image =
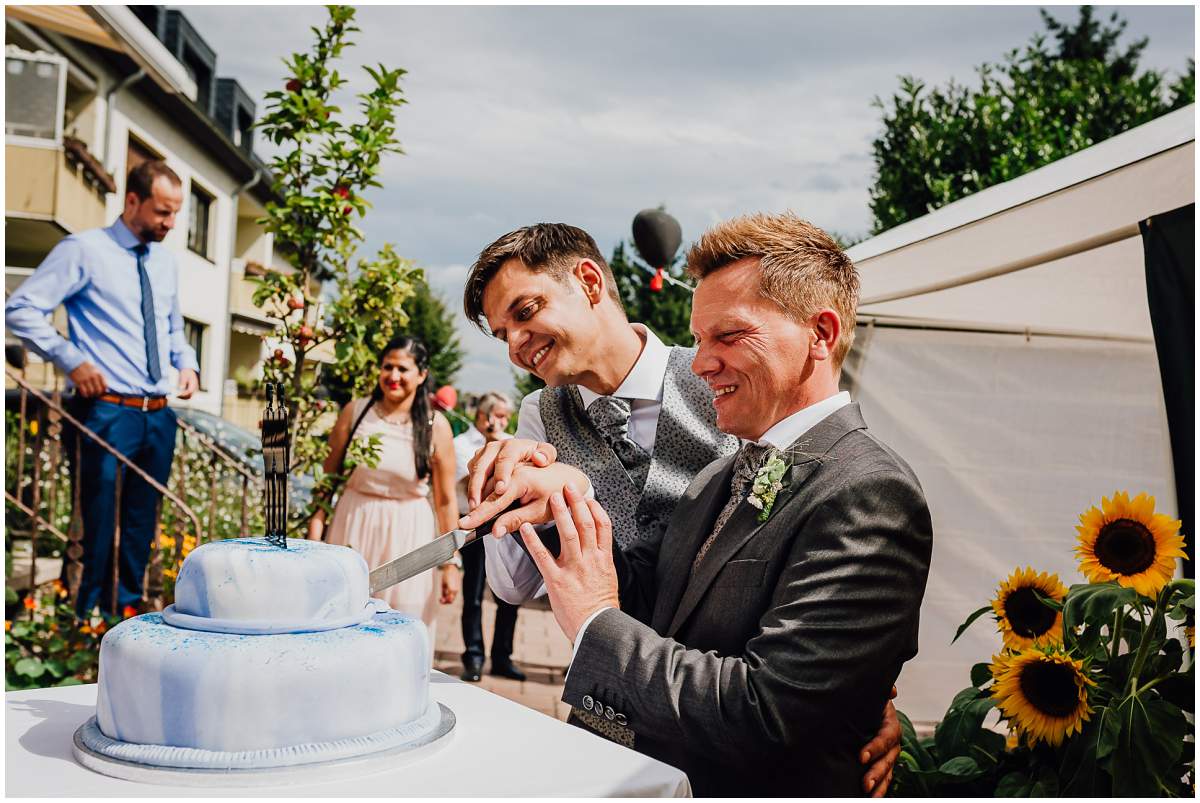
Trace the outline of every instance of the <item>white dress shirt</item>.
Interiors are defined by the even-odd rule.
[[[469,473],[468,464],[478,451],[486,445],[487,441],[486,436],[474,425],[453,438],[456,461],[456,469],[455,482],[460,515],[465,515],[469,509],[466,493],[467,486],[465,481]],[[503,440],[513,437],[503,432],[498,439]]]
[[[630,437],[647,451],[652,453],[663,396],[663,389],[670,349],[642,324],[632,323],[632,327],[644,341],[643,349],[633,367],[612,396],[629,400],[631,409],[629,428]],[[518,604],[545,594],[545,586],[536,566],[515,541],[519,534],[501,539],[489,538],[484,541],[486,572],[489,584],[496,596],[512,604]],[[546,437],[545,427],[540,415],[539,403],[541,389],[526,396],[521,403],[516,437],[544,442]],[[586,408],[600,395],[579,385],[581,398]]]

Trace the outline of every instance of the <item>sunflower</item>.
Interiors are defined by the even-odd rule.
[[[991,690],[1004,717],[1031,744],[1041,740],[1056,746],[1073,733],[1081,731],[1083,724],[1090,716],[1087,687],[1095,683],[1084,674],[1082,661],[1073,659],[1059,647],[1047,649],[1032,648],[1013,654],[996,655],[990,668],[995,682]]]
[[[1037,593],[1061,602],[1067,594],[1067,589],[1054,573],[1035,573],[1030,566],[1023,569],[1017,568],[999,587],[995,598],[991,603],[1006,649],[1018,650],[1033,646],[1054,644],[1062,642],[1062,613],[1042,603],[1038,598]]]
[[[1121,586],[1131,587],[1140,594],[1153,598],[1172,579],[1176,565],[1176,558],[1185,557],[1183,537],[1178,533],[1182,523],[1163,514],[1154,514],[1155,498],[1143,493],[1130,500],[1126,492],[1115,492],[1111,501],[1107,497],[1102,500],[1102,509],[1093,507],[1080,515],[1079,544],[1075,551],[1080,560],[1080,569],[1090,582],[1105,582],[1116,580]]]

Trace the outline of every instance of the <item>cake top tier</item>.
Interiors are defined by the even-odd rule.
[[[166,611],[170,623],[185,627],[226,632],[262,633],[328,629],[360,623],[373,609],[369,603],[368,568],[362,557],[351,548],[298,539],[288,539],[286,550],[271,545],[262,538],[244,538],[210,542],[192,551],[185,560],[175,587],[175,604]]]

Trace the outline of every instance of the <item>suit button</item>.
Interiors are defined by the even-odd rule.
[[[614,720],[615,716],[615,711],[611,706],[607,706],[604,711],[605,717],[609,720]]]
[[[615,719],[616,724],[623,726],[627,725],[627,719],[623,713],[617,713]]]
[[[593,698],[589,695],[584,695],[582,702],[583,708],[588,711],[593,711],[594,702]]]

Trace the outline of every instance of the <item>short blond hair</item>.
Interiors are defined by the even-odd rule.
[[[687,266],[690,275],[698,280],[732,263],[748,258],[759,259],[760,293],[795,319],[804,321],[823,308],[833,309],[841,319],[842,331],[832,352],[833,368],[838,371],[853,342],[860,280],[852,261],[830,235],[791,212],[778,214],[759,213],[740,217],[718,224],[703,234],[688,253]]]

